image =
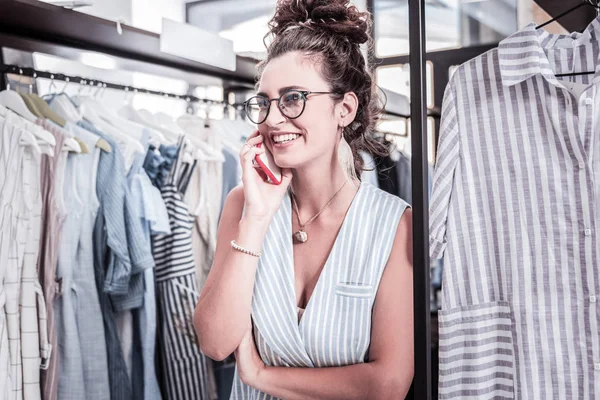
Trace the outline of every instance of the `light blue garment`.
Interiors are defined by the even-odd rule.
[[[97,181],[97,187],[98,197],[101,204],[99,211],[104,220],[107,237],[107,244],[110,249],[108,253],[109,260],[104,285],[104,292],[112,294],[127,294],[132,267],[127,242],[127,236],[125,222],[126,175],[123,157],[115,142],[86,121],[80,121],[77,125],[100,136],[111,144],[112,152],[103,154],[99,162]]]
[[[94,256],[94,267],[95,279],[103,317],[106,340],[108,368],[111,400],[130,400],[132,396],[131,384],[117,329],[115,311],[108,293],[116,290],[127,293],[131,270],[125,225],[124,211],[125,207],[125,171],[123,158],[116,143],[96,129],[93,125],[83,121],[77,124],[102,137],[111,145],[112,149],[110,153],[103,152],[100,157],[97,176],[97,190],[100,206],[93,232]]]
[[[99,206],[99,202],[96,193],[96,175],[101,151],[95,145],[99,137],[69,123],[65,128],[86,144],[90,151],[86,154],[73,154],[68,156],[63,190],[66,203],[69,211],[64,222],[56,274],[60,283],[61,293],[56,299],[54,305],[59,357],[58,399],[110,399],[106,341],[100,305],[95,283],[92,233]]]
[[[221,202],[221,212],[222,212],[227,196],[230,192],[234,188],[239,184],[238,177],[239,162],[237,157],[235,157],[228,149],[223,149],[222,153],[225,159],[223,166],[222,181],[223,179]]]
[[[298,320],[294,278],[294,261],[292,235],[292,210],[290,197],[286,196],[268,230],[257,270],[252,303],[252,317],[254,325],[254,335],[261,358],[266,365],[289,367],[330,367],[357,364],[368,361],[370,341],[372,312],[380,281],[391,252],[399,221],[408,206],[404,201],[371,185],[362,183],[345,218],[300,322]],[[236,371],[230,400],[274,398],[242,383]]]
[[[131,276],[129,283],[129,290],[125,295],[112,295],[113,305],[117,311],[133,310],[142,306],[144,299],[144,271],[155,267],[151,247],[151,243],[143,213],[143,190],[140,186],[150,181],[144,169],[143,164],[146,154],[136,154],[136,156],[127,176],[125,200],[125,223],[128,248],[132,265]],[[149,133],[144,133],[139,142],[146,148],[149,137]]]
[[[132,383],[134,399],[161,400],[161,395],[155,368],[155,358],[157,320],[154,268],[149,268],[142,272],[143,304],[139,309],[133,311],[134,321]],[[167,210],[159,190],[153,185],[140,163],[138,173],[130,173],[129,179],[134,208],[143,228],[143,235],[149,247],[151,243],[151,234],[165,234],[170,233],[170,229]],[[138,166],[136,161],[134,167]],[[136,279],[135,275],[132,280]]]
[[[145,293],[143,307],[134,312],[139,328],[139,335],[134,338],[134,346],[141,350],[143,367],[143,400],[160,400],[161,396],[155,366],[155,358],[157,323],[157,316],[154,269],[149,269],[144,272]],[[171,233],[167,210],[159,190],[154,186],[146,175],[141,184],[144,202],[144,220],[148,228],[147,232],[154,235]],[[134,394],[138,399],[138,387],[134,377]],[[134,372],[136,366],[134,361]]]

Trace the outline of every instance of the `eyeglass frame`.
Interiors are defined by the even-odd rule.
[[[269,115],[271,107],[273,101],[277,100],[278,104],[277,106],[280,111],[282,115],[291,120],[299,118],[303,113],[305,109],[307,100],[309,95],[314,94],[328,94],[343,95],[343,93],[337,92],[329,92],[311,91],[295,89],[289,89],[282,93],[279,97],[270,99],[266,96],[258,95],[254,96],[242,103],[244,108],[244,111],[247,117],[254,123],[258,125],[264,123],[267,119]],[[303,94],[303,106],[301,112],[295,117],[289,117],[281,110],[280,103],[281,98],[290,92],[297,92]],[[266,99],[269,103],[266,114],[264,118],[261,122],[254,122],[248,114],[247,109],[247,104],[253,99],[259,97]]]

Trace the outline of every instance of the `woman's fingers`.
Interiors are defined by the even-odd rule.
[[[255,168],[260,177],[265,181],[269,180],[268,179],[268,178],[264,171],[260,168]]]
[[[264,140],[263,136],[261,135],[260,135],[253,137],[250,138],[245,142],[252,146],[256,146],[258,143],[262,143]]]
[[[244,145],[240,151],[240,160],[243,162],[244,157],[251,149],[256,148],[256,145],[263,142],[263,137],[259,135],[260,136],[253,137],[249,139],[248,140]]]

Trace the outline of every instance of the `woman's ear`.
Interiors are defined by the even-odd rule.
[[[339,103],[337,108],[338,112],[337,116],[338,120],[338,126],[345,127],[351,124],[355,119],[358,107],[358,98],[354,92],[349,92],[344,94],[343,100]]]

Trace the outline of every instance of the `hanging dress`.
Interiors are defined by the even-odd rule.
[[[183,163],[184,144],[180,143],[180,150],[174,166],[161,189],[161,193],[169,215],[171,234],[153,236],[153,249],[156,265],[156,289],[159,308],[158,339],[158,347],[163,375],[163,387],[166,399],[173,400],[209,400],[208,369],[208,359],[201,353],[193,325],[193,315],[198,296],[195,267],[192,246],[192,228],[194,221],[183,199],[184,191],[181,183],[189,182],[189,177],[194,167]]]

